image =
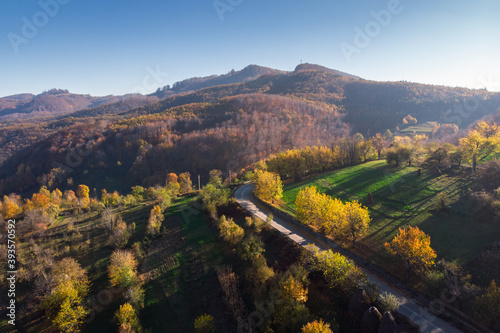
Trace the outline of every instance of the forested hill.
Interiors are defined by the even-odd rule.
[[[254,65],[250,65],[239,71],[232,70],[228,73],[223,75],[214,75],[206,77],[197,77],[188,79],[174,83],[172,87],[166,86],[158,89],[153,95],[158,97],[163,98],[176,94],[194,91],[213,86],[246,82],[254,80],[263,75],[272,74],[284,73],[284,72],[271,68]]]
[[[112,96],[96,97],[88,95],[73,94],[66,90],[57,89],[53,89],[37,95],[24,94],[9,96],[0,99],[0,121],[18,119],[22,120],[42,117],[63,115],[87,108],[91,108],[99,106],[131,99],[143,97],[142,95],[133,94],[120,96]],[[155,101],[156,97],[146,97],[149,102]]]
[[[319,143],[326,144],[335,136],[344,136],[348,134],[347,125],[342,122],[342,115],[335,109],[320,108],[299,100],[274,95],[250,94],[226,98],[214,103],[196,103],[171,108],[165,111],[112,122],[106,121],[90,121],[68,127],[16,154],[5,162],[0,172],[0,193],[25,192],[42,184],[51,187],[67,188],[72,183],[84,183],[96,188],[111,188],[125,191],[135,184],[153,184],[164,183],[166,172],[180,172],[187,171],[194,175],[201,174],[204,178],[211,169],[236,170],[276,152],[295,147],[303,147]]]
[[[227,83],[234,79],[245,81],[208,87],[191,92],[184,92],[162,99],[152,103],[142,99],[123,101],[81,111],[59,118],[27,123],[13,121],[0,123],[0,162],[5,161],[0,173],[0,194],[27,191],[60,182],[57,186],[64,187],[68,180],[111,189],[127,188],[131,184],[151,185],[164,181],[165,172],[189,172],[206,176],[210,169],[235,170],[281,150],[315,144],[331,145],[335,139],[358,131],[367,137],[389,129],[394,133],[409,126],[405,118],[417,123],[434,122],[438,124],[455,123],[461,130],[479,119],[495,113],[500,107],[500,94],[484,91],[400,82],[380,82],[370,81],[316,65],[302,64],[292,72],[273,71],[262,67],[250,66],[243,70],[218,77],[188,80],[178,86],[178,90],[193,89],[222,80]],[[19,96],[22,101],[30,96]]]

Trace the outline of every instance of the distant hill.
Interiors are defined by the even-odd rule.
[[[214,75],[206,77],[195,77],[174,83],[172,87],[168,86],[161,88],[152,95],[154,95],[160,98],[164,98],[176,94],[195,91],[209,87],[229,84],[246,82],[257,79],[260,75],[273,74],[285,73],[275,69],[254,65],[250,65],[239,71],[233,70],[226,74],[222,75]]]
[[[300,71],[309,70],[313,70],[322,71],[338,75],[345,76],[356,79],[361,79],[360,77],[350,74],[318,65],[314,64],[305,63],[297,66],[295,69],[296,72]]]
[[[24,119],[31,118],[52,116],[63,115],[87,108],[91,108],[110,103],[121,101],[125,99],[134,98],[133,95],[115,96],[111,95],[102,97],[94,97],[89,95],[73,94],[66,90],[53,89],[38,95],[22,94],[0,98],[0,120]]]

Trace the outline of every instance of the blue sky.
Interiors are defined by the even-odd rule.
[[[292,71],[300,61],[319,64],[377,81],[406,81],[475,88],[486,86],[489,90],[500,91],[500,36],[500,1],[412,0],[354,1],[312,0],[217,0],[224,12],[217,12],[213,0],[147,0],[141,1],[117,0],[45,0],[37,1],[1,0],[0,8],[0,97],[25,92],[38,93],[51,88],[68,89],[72,92],[96,95],[121,94],[137,91],[149,91],[188,77],[220,74],[254,64]],[[384,17],[383,24],[378,23],[371,12],[391,14]],[[162,72],[154,79],[150,73],[156,71]],[[356,50],[346,56],[346,44],[349,51]]]

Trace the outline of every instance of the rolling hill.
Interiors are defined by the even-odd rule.
[[[186,80],[167,90],[176,94],[159,100],[159,96],[138,96],[53,118],[41,118],[36,122],[3,121],[0,125],[0,162],[4,161],[0,176],[0,194],[29,191],[41,185],[65,186],[67,178],[99,188],[118,189],[137,183],[148,185],[164,182],[165,173],[188,171],[205,179],[210,169],[235,170],[284,149],[317,144],[331,144],[336,138],[360,131],[365,137],[389,129],[394,132],[404,129],[403,118],[410,113],[420,123],[433,122],[437,124],[454,123],[462,129],[484,117],[493,115],[500,106],[500,94],[487,91],[445,87],[403,82],[374,82],[317,65],[301,64],[292,72],[284,72],[256,66],[249,66],[242,70],[224,75]],[[20,95],[17,99],[23,101],[33,100],[34,96]],[[68,92],[54,91],[51,95],[61,98]],[[15,101],[16,97],[10,97],[9,101]]]

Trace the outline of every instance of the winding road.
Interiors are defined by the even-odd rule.
[[[363,269],[368,278],[371,283],[375,283],[379,288],[381,292],[388,292],[394,294],[401,300],[398,312],[404,315],[410,319],[420,327],[421,332],[426,333],[449,333],[462,332],[447,322],[432,314],[427,307],[420,305],[418,301],[410,296],[404,291],[389,283],[379,276],[370,271]],[[324,243],[303,231],[298,229],[291,224],[277,217],[274,217],[271,225],[276,229],[294,241],[302,246],[313,244],[321,250],[333,249]],[[248,184],[240,187],[235,191],[234,195],[239,204],[253,215],[263,220],[266,220],[268,213],[256,205],[252,200],[252,184]]]

